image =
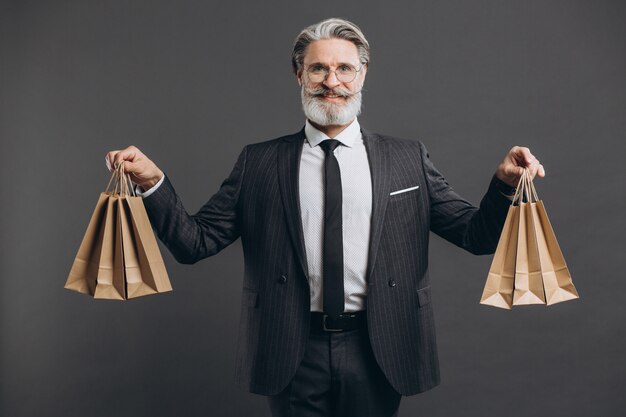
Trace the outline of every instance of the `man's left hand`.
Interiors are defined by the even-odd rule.
[[[531,153],[529,149],[525,147],[515,146],[508,153],[498,167],[496,171],[496,177],[512,187],[516,187],[523,172],[523,168],[527,168],[533,178],[537,175],[542,178],[545,176],[545,170],[537,158]]]

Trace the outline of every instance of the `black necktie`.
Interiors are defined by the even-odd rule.
[[[325,152],[325,195],[324,218],[323,253],[323,296],[324,312],[331,317],[336,318],[344,312],[343,251],[342,220],[342,189],[339,164],[333,152],[340,144],[339,140],[331,139],[326,139],[319,144]]]

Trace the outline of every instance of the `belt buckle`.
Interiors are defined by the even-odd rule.
[[[337,328],[328,328],[326,324],[326,321],[329,316],[325,314],[323,316],[323,329],[324,331],[335,332],[339,332],[343,331],[343,329]]]

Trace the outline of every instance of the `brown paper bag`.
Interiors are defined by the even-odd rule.
[[[556,239],[553,229],[549,221],[543,202],[539,200],[532,207],[533,211],[532,213],[535,226],[536,236],[542,271],[543,283],[547,305],[550,305],[579,298],[577,291],[572,281],[571,275],[567,267],[561,250]]]
[[[136,244],[137,242],[137,251],[141,275],[145,283],[146,283],[157,292],[163,292],[172,291],[172,289],[166,269],[144,205],[141,197],[126,197],[126,201],[130,209],[130,215]]]
[[[520,180],[500,238],[481,300],[482,304],[505,308],[512,308],[507,294],[512,291],[512,305],[537,304],[545,304],[549,305],[579,297],[550,223],[543,204],[538,197],[529,173],[525,170]],[[515,278],[509,279],[510,274]],[[508,239],[508,245],[504,244]]]
[[[89,294],[93,294],[95,290],[97,278],[97,269],[100,256],[104,222],[108,205],[108,194],[101,193],[78,251],[66,282],[65,288],[82,293]]]
[[[116,197],[109,195],[107,202],[107,208],[106,217],[103,226],[103,233],[101,242],[101,248],[96,279],[96,287],[93,294],[94,298],[113,299],[125,299],[125,287],[123,273],[123,260],[120,259],[119,249],[119,242],[120,238],[117,217],[117,211]]]
[[[135,235],[130,209],[127,199],[132,197],[126,197],[120,200],[120,210],[121,228],[123,236],[123,250],[124,256],[125,274],[127,286],[127,298],[135,298],[140,296],[153,294],[158,292],[151,274],[146,273],[142,273],[139,253],[141,249],[138,242],[138,238]]]
[[[520,215],[518,246],[516,259],[515,288],[513,296],[513,305],[541,304],[545,304],[545,296],[543,286],[541,270],[541,266],[536,237],[535,226],[532,215],[532,207],[535,200],[531,188],[531,183],[529,171],[525,169],[519,181],[517,192]]]
[[[513,298],[515,270],[515,256],[517,249],[517,239],[519,231],[519,207],[511,205],[508,212],[487,279],[483,292],[480,303],[506,309],[511,309]]]
[[[519,229],[516,262],[513,301],[513,305],[540,304],[545,304],[545,298],[542,279],[541,266],[535,233],[535,226],[533,222],[531,208],[529,202],[523,202],[519,205],[520,213]]]
[[[132,185],[128,176],[123,173],[123,164],[113,174],[106,191],[101,194],[67,280],[65,288],[92,295],[94,298],[125,299],[172,290],[162,258],[141,198],[133,196]],[[133,218],[136,211],[139,221]]]

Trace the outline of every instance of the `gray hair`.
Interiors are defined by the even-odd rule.
[[[370,60],[370,47],[368,42],[359,27],[353,23],[343,19],[335,18],[331,18],[305,28],[297,37],[294,43],[292,55],[292,64],[294,72],[297,74],[302,68],[307,47],[311,43],[318,40],[327,39],[343,39],[352,42],[356,47],[359,55],[359,59],[362,64],[368,65]]]

